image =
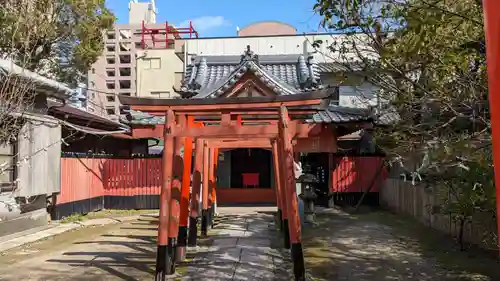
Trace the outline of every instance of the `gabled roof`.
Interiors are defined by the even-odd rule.
[[[126,130],[130,129],[128,125],[113,121],[109,119],[80,109],[66,104],[62,104],[58,102],[52,101],[48,101],[48,108],[49,106],[48,114],[56,118],[66,121],[74,123],[76,126],[80,125],[85,127],[88,129],[95,129],[107,131]]]
[[[61,83],[51,79],[45,77],[34,72],[28,70],[16,64],[12,60],[4,59],[0,59],[0,79],[9,79],[9,77],[15,77],[21,80],[14,83],[18,84],[27,83],[32,83],[36,85],[38,91],[43,92],[48,96],[49,96],[61,99],[65,99],[69,98],[73,90]]]
[[[307,91],[317,90],[323,88],[313,55],[306,58],[303,54],[289,55],[279,55],[259,56],[250,50],[250,46],[247,46],[247,50],[240,57],[236,56],[201,56],[192,58],[192,63],[187,67],[182,85],[180,91],[196,98],[218,97],[235,84],[246,73],[251,72],[262,82],[268,86],[279,95],[289,95]]]

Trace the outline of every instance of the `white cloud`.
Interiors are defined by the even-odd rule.
[[[189,25],[189,21],[191,21],[195,29],[200,32],[218,28],[224,26],[228,26],[232,24],[222,16],[203,16],[198,18],[187,20],[179,24],[179,27],[188,27]]]

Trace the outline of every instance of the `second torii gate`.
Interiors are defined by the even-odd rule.
[[[302,119],[328,107],[331,91],[319,91],[287,96],[269,96],[236,98],[176,100],[164,100],[126,97],[121,103],[130,105],[132,109],[158,115],[165,114],[165,123],[154,128],[134,129],[133,135],[137,137],[149,137],[164,138],[163,163],[163,181],[160,197],[160,211],[156,274],[156,280],[165,280],[165,275],[175,272],[177,245],[179,234],[187,232],[185,225],[179,223],[183,220],[187,220],[187,216],[180,217],[181,212],[189,215],[189,232],[187,245],[195,245],[198,217],[198,208],[200,184],[204,181],[203,190],[202,233],[206,233],[206,229],[209,223],[208,205],[210,172],[209,159],[215,154],[208,152],[212,149],[248,146],[272,148],[277,182],[276,186],[277,202],[284,232],[285,246],[290,246],[296,280],[304,280],[305,272],[301,241],[301,230],[297,204],[294,172],[294,158],[293,141],[320,135],[325,128],[332,129],[322,124],[305,124]],[[185,146],[184,153],[189,152],[189,139],[196,141],[192,193],[189,213],[186,200],[186,190],[190,185],[185,183],[189,174],[183,171],[184,164],[181,155],[181,147]],[[200,118],[205,126],[192,126],[193,122],[200,122]],[[183,177],[184,184],[180,184]]]

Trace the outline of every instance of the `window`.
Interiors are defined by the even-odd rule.
[[[116,62],[116,58],[113,56],[109,56],[106,58],[107,64],[115,64]]]
[[[92,68],[91,72],[92,70],[92,74],[95,74],[95,68]]]
[[[116,48],[115,45],[107,45],[106,48],[107,51],[110,52],[115,52]]]
[[[127,52],[131,50],[131,43],[121,43],[119,44],[120,50],[120,52]]]
[[[107,76],[110,77],[115,77],[115,69],[107,69],[106,72]]]
[[[108,89],[115,89],[115,81],[106,81],[106,85]]]
[[[110,40],[112,40],[116,39],[116,35],[114,31],[108,31],[107,35],[107,39]]]
[[[114,115],[115,113],[115,108],[113,107],[108,107],[110,108],[106,108],[106,113],[109,115]]]
[[[131,55],[121,55],[120,54],[119,59],[120,64],[126,64],[131,63]]]
[[[108,102],[114,102],[115,100],[115,96],[113,95],[107,95],[106,98]]]
[[[131,87],[131,81],[129,80],[120,80],[119,83],[120,89],[130,89]]]
[[[119,32],[120,40],[124,40],[132,38],[131,37],[131,30],[125,29],[121,29],[117,32]]]
[[[119,69],[120,76],[131,76],[131,68],[129,67],[124,67]]]
[[[161,67],[161,59],[159,58],[147,58],[149,59],[144,59],[145,66],[144,69],[160,69]]]
[[[16,165],[14,165],[15,158],[14,155],[16,155],[15,148],[15,142],[9,143],[0,143],[0,165],[6,163],[5,168],[6,166],[6,171],[0,174],[0,187],[4,188],[9,187],[15,188],[14,183],[16,175]]]

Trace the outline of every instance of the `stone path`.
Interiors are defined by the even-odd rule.
[[[210,246],[200,247],[196,252],[194,259],[190,263],[182,280],[264,280],[268,281],[277,280],[290,280],[289,270],[292,266],[288,254],[280,248],[279,233],[276,229],[271,212],[257,212],[229,214],[232,210],[226,209],[226,213],[221,213],[216,219],[216,224],[209,234],[212,242]]]

